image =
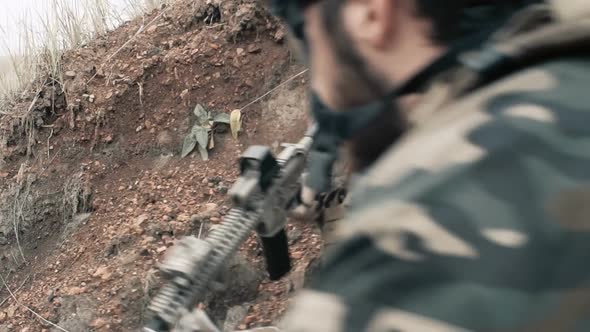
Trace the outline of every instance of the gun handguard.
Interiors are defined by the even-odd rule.
[[[193,310],[196,304],[204,300],[206,292],[229,258],[233,257],[251,233],[256,230],[261,239],[270,278],[274,280],[279,279],[289,272],[291,267],[286,233],[285,228],[289,211],[297,200],[297,196],[301,185],[300,178],[306,166],[307,158],[313,142],[314,129],[313,127],[299,143],[283,145],[285,147],[275,160],[269,148],[261,146],[250,147],[243,155],[240,161],[241,174],[229,193],[235,204],[222,223],[213,229],[206,239],[202,240],[191,236],[184,238],[169,251],[159,268],[167,282],[148,307],[149,318],[143,332],[167,332],[173,329],[181,317]]]

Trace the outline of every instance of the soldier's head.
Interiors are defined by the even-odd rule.
[[[441,55],[454,43],[470,44],[497,28],[518,9],[527,4],[542,0],[270,0],[276,13],[283,17],[300,43],[311,71],[314,102],[312,109],[326,142],[352,142],[353,155],[365,165],[369,164],[406,129],[400,112],[392,111],[392,100],[399,101],[399,85],[413,76]]]
[[[451,44],[468,36],[496,27],[514,10],[531,1],[517,0],[274,0],[277,6],[289,6],[298,8],[302,20],[294,24],[296,31],[307,43],[308,59],[312,74],[312,88],[326,105],[334,109],[356,106],[386,95],[400,83],[406,80],[441,54]],[[293,9],[287,14],[293,17]]]

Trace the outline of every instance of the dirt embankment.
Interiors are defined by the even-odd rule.
[[[301,76],[243,111],[243,131],[237,141],[228,132],[214,132],[215,144],[208,161],[202,161],[197,152],[181,159],[182,142],[194,121],[192,112],[197,103],[212,111],[226,113],[245,105],[301,70],[283,44],[284,30],[259,4],[249,0],[223,1],[217,5],[196,1],[180,0],[173,5],[131,22],[79,49],[68,53],[64,59],[65,82],[56,82],[48,77],[46,87],[36,95],[25,98],[15,108],[31,111],[27,117],[0,118],[0,272],[18,301],[10,297],[6,287],[0,288],[0,331],[48,331],[57,329],[35,315],[31,311],[69,331],[132,331],[140,326],[148,299],[158,285],[157,262],[177,238],[189,234],[206,234],[208,228],[220,222],[230,207],[225,194],[237,175],[236,161],[243,149],[252,144],[266,144],[277,148],[280,142],[296,140],[305,130],[305,76]],[[209,304],[215,318],[229,328],[244,328],[268,324],[281,316],[292,291],[300,286],[307,264],[317,253],[320,239],[313,229],[291,224],[290,231],[296,268],[291,277],[272,284],[264,278],[260,249],[254,237],[245,244],[242,254],[229,268],[239,281],[226,284]]]

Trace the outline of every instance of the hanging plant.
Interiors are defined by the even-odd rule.
[[[193,113],[196,118],[195,123],[184,140],[181,157],[184,158],[193,152],[197,147],[201,157],[205,161],[209,160],[208,151],[214,148],[214,136],[213,134],[219,126],[231,126],[230,119],[230,115],[225,113],[219,113],[207,111],[202,105],[198,104],[194,109]]]

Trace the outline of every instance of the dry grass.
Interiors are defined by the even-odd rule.
[[[2,145],[3,138],[7,133],[1,131],[3,123],[10,121],[10,125],[5,125],[4,128],[18,127],[23,134],[30,136],[27,118],[34,107],[38,95],[46,85],[57,85],[59,89],[53,89],[59,91],[63,86],[62,57],[65,51],[78,48],[99,35],[104,34],[122,23],[126,17],[134,17],[144,14],[173,0],[125,0],[126,7],[123,12],[117,12],[110,0],[48,0],[48,10],[42,13],[30,14],[23,16],[17,25],[18,41],[16,45],[7,43],[8,32],[0,27],[0,48],[8,55],[0,57],[0,149]],[[23,107],[23,102],[28,103],[29,107]]]

